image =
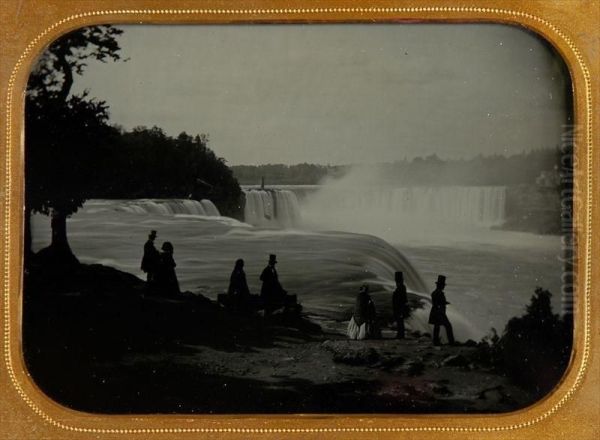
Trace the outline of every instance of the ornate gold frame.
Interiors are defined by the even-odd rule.
[[[408,0],[339,1],[335,0],[252,0],[241,2],[222,0],[104,0],[88,1],[66,0],[7,0],[0,11],[1,47],[0,68],[1,162],[1,280],[0,325],[2,350],[0,367],[0,438],[130,438],[180,438],[198,433],[204,438],[279,438],[284,437],[317,438],[397,438],[404,433],[413,438],[479,438],[491,433],[494,438],[530,438],[541,435],[556,437],[595,438],[600,434],[600,320],[595,312],[600,308],[600,265],[593,265],[600,257],[599,240],[593,240],[593,228],[600,228],[600,204],[593,199],[600,194],[600,153],[598,148],[599,118],[593,107],[598,103],[600,83],[600,5],[594,0],[482,0],[478,1]],[[32,62],[48,43],[67,31],[85,25],[100,23],[220,23],[253,22],[367,22],[372,21],[489,21],[522,25],[538,33],[554,44],[568,65],[574,83],[575,122],[581,129],[576,145],[575,217],[578,264],[576,275],[575,344],[568,373],[552,394],[529,408],[506,414],[492,415],[341,415],[169,416],[104,416],[78,412],[65,408],[46,397],[29,378],[22,356],[21,345],[23,200],[24,188],[23,133],[23,94]]]

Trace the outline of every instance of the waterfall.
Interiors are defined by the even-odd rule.
[[[299,201],[293,189],[270,189],[248,188],[244,190],[246,201],[244,212],[245,222],[256,226],[282,228],[306,227],[319,230],[339,230],[372,234],[395,242],[408,236],[433,234],[476,227],[483,230],[502,224],[505,219],[506,188],[502,186],[395,187],[380,185],[339,185],[339,181],[324,186],[313,188]]]
[[[87,201],[84,207],[84,211],[88,213],[96,213],[106,211],[113,211],[124,212],[134,214],[146,215],[150,214],[163,216],[181,214],[208,216],[220,216],[218,209],[210,200],[204,199],[200,201],[188,199],[134,199],[132,200],[117,200],[113,201],[97,200],[91,200]]]
[[[303,200],[301,206],[304,226],[310,229],[323,230],[338,230],[373,234],[394,243],[400,243],[408,240],[431,241],[439,243],[451,241],[459,236],[468,237],[475,233],[484,233],[494,226],[503,224],[505,217],[506,188],[501,186],[448,186],[426,187],[399,187],[363,184],[353,185],[343,179],[334,181],[307,195]]]
[[[288,228],[298,226],[300,222],[300,208],[295,192],[288,190],[268,190],[249,189],[244,190],[246,201],[244,211],[245,222],[257,226],[266,226]]]
[[[336,211],[340,214],[365,216],[383,216],[397,220],[408,219],[428,223],[454,223],[489,226],[501,224],[505,217],[505,187],[495,186],[465,187],[457,186],[435,187],[407,187],[395,188],[391,187],[331,188],[326,186],[310,197],[305,207],[309,210]]]
[[[202,207],[203,207],[206,214],[206,215],[211,216],[220,216],[220,213],[217,208],[210,200],[206,199],[202,199],[201,202]]]

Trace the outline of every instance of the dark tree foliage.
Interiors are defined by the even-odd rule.
[[[557,385],[567,368],[571,353],[572,341],[572,321],[568,315],[563,318],[553,313],[551,303],[551,292],[537,287],[524,316],[512,318],[508,323],[501,338],[495,341],[493,348],[500,368],[517,383],[530,390],[539,398],[543,397]]]
[[[208,146],[208,135],[191,136],[183,132],[175,138],[167,135],[158,127],[138,127],[130,131],[121,131],[112,148],[111,161],[113,174],[94,191],[93,198],[190,198],[197,199],[208,198],[216,204],[222,214],[236,216],[240,215],[242,191],[225,160],[217,156]]]
[[[99,25],[76,30],[53,42],[40,57],[29,79],[26,100],[26,252],[29,258],[31,251],[29,216],[33,211],[51,216],[52,243],[37,255],[55,263],[77,262],[67,241],[66,220],[82,206],[86,199],[97,197],[133,198],[138,197],[176,197],[211,198],[224,214],[237,215],[241,209],[241,189],[223,159],[218,157],[208,147],[208,136],[200,135],[193,137],[183,133],[176,138],[169,137],[158,127],[147,129],[142,127],[126,132],[109,124],[108,107],[105,102],[90,98],[87,91],[77,96],[71,93],[74,76],[83,74],[88,60],[115,61],[120,59],[120,48],[117,38],[123,31],[110,25]]]
[[[109,25],[97,25],[76,30],[61,37],[52,43],[40,57],[29,79],[28,94],[29,98],[39,98],[48,99],[53,98],[66,101],[72,87],[75,74],[82,75],[87,65],[86,61],[92,59],[104,62],[108,60],[116,61],[120,59],[120,47],[116,38],[124,32],[120,29]]]
[[[52,243],[42,254],[50,256],[53,262],[76,262],[68,243],[66,232],[66,218],[78,210],[86,198],[94,181],[102,179],[100,163],[113,130],[108,126],[108,113],[106,103],[89,98],[87,94],[70,95],[75,74],[82,74],[89,59],[104,61],[108,59],[119,60],[119,48],[117,38],[123,31],[108,25],[99,25],[76,30],[54,41],[40,57],[29,79],[26,100],[25,140],[26,144],[26,254],[30,253],[29,215],[32,211],[51,215]]]
[[[108,124],[107,105],[103,101],[90,100],[85,96],[71,96],[66,102],[52,100],[42,103],[35,100],[29,100],[26,113],[27,137],[27,154],[26,167],[27,183],[26,188],[28,204],[34,211],[49,215],[54,211],[59,211],[67,216],[77,211],[99,183],[105,179],[102,164],[111,153],[111,149],[107,147],[111,139],[116,139],[117,131]]]

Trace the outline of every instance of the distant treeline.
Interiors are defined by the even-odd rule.
[[[541,174],[555,169],[559,166],[560,154],[559,149],[539,149],[510,156],[496,155],[487,156],[479,155],[470,159],[461,159],[443,160],[434,154],[424,158],[420,157],[393,162],[360,166],[376,169],[379,182],[400,185],[498,185],[533,184]],[[340,177],[353,167],[352,165],[340,165],[336,166],[311,164],[304,164],[294,165],[275,164],[263,165],[240,165],[231,167],[235,176],[242,185],[259,184],[264,176],[267,184],[319,184],[325,177]]]
[[[231,166],[234,175],[242,185],[257,185],[261,183],[261,178],[264,176],[267,184],[318,184],[323,178],[341,176],[345,173],[347,167],[343,166],[334,166],[303,163],[295,165],[274,164],[258,165],[245,165]]]

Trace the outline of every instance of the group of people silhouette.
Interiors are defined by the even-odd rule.
[[[148,292],[152,294],[175,295],[180,293],[179,285],[175,271],[176,264],[173,257],[174,246],[169,242],[164,242],[161,247],[161,253],[157,250],[154,243],[157,237],[157,232],[152,229],[144,246],[144,251],[141,264],[141,270],[146,273]],[[276,268],[277,261],[276,255],[271,254],[267,265],[260,275],[262,286],[260,296],[262,306],[266,314],[270,314],[275,310],[295,302],[295,296],[291,295],[281,286]],[[230,299],[229,303],[234,304],[236,309],[249,309],[256,305],[255,297],[250,293],[244,269],[244,259],[237,259],[231,274],[227,295]]]
[[[374,303],[369,293],[369,285],[362,285],[356,298],[353,315],[348,325],[347,332],[348,337],[353,340],[376,339],[381,337],[381,332],[377,322],[376,312]],[[444,326],[449,345],[455,343],[452,326],[447,316],[446,311],[447,302],[444,291],[446,284],[446,277],[439,274],[436,283],[436,288],[431,294],[432,305],[428,322],[434,326],[433,333],[433,345],[441,345],[440,336],[440,327]],[[397,326],[396,339],[404,339],[406,335],[405,324],[404,320],[412,315],[408,302],[407,290],[404,281],[403,272],[397,271],[395,275],[396,287],[392,295],[392,307],[394,320]]]
[[[150,293],[156,293],[160,292],[168,295],[179,294],[180,290],[178,280],[175,271],[176,264],[173,257],[174,249],[172,243],[167,241],[162,244],[160,253],[155,247],[154,242],[157,237],[157,232],[152,229],[144,246],[144,252],[141,264],[141,270],[147,274],[147,286]]]
[[[167,295],[175,295],[181,293],[175,270],[176,264],[173,257],[174,246],[168,241],[163,243],[159,253],[154,244],[158,234],[152,229],[144,246],[144,252],[140,268],[147,274],[147,286],[150,293],[159,293]],[[352,317],[348,325],[347,332],[348,337],[353,340],[374,339],[381,337],[381,331],[378,325],[375,305],[369,293],[369,285],[361,285],[355,301]],[[295,296],[290,296],[280,283],[276,268],[277,260],[276,255],[270,254],[267,265],[259,276],[262,283],[260,295],[260,303],[266,315],[295,301]],[[444,326],[449,344],[454,344],[453,328],[446,314],[447,301],[445,296],[446,276],[438,275],[435,289],[431,294],[432,305],[428,322],[433,325],[433,345],[440,345],[440,327]],[[250,293],[244,269],[244,259],[236,260],[227,291],[228,304],[234,304],[236,309],[247,310],[256,306],[255,296]],[[396,287],[392,295],[392,308],[397,327],[396,339],[404,339],[406,335],[405,321],[411,314],[403,272],[397,271],[395,275]]]
[[[270,254],[267,265],[262,272],[259,279],[262,283],[260,295],[261,303],[267,315],[280,308],[295,302],[295,297],[288,294],[279,281],[279,277],[276,269],[277,259],[275,254]],[[237,259],[231,275],[227,295],[230,304],[233,304],[235,309],[242,310],[247,310],[252,308],[256,301],[253,302],[253,297],[248,286],[244,269],[244,259]]]

